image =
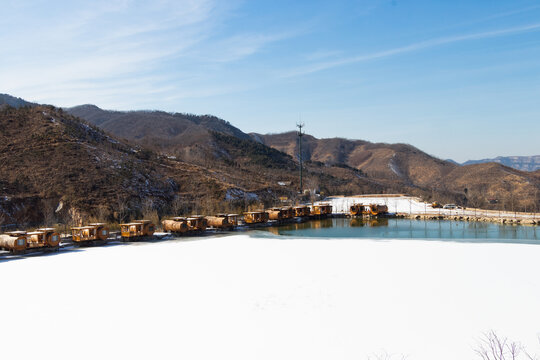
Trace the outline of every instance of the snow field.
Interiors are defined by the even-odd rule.
[[[410,360],[476,359],[471,347],[482,332],[491,329],[538,349],[536,337],[540,330],[540,246],[504,244],[468,244],[449,242],[349,240],[288,240],[235,236],[82,249],[66,254],[37,257],[0,263],[0,271],[5,292],[0,303],[4,311],[0,323],[0,338],[3,344],[2,357],[6,359],[284,359],[365,359],[367,355],[383,352],[407,355]]]
[[[403,195],[404,196],[364,195],[363,196],[331,197],[325,199],[324,203],[330,203],[333,207],[333,213],[348,213],[351,205],[356,204],[366,204],[364,205],[374,204],[387,205],[390,213],[443,215],[460,216],[483,216],[492,217],[521,218],[540,219],[540,214],[504,212],[477,209],[476,211],[470,208],[466,209],[452,209],[432,208],[431,204],[422,202],[419,198]]]

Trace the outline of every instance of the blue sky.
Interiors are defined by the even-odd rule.
[[[451,1],[377,0],[365,1],[267,1],[160,0],[28,1],[2,0],[0,23],[0,91],[30,100],[64,106],[93,103],[103,108],[120,110],[151,109],[216,115],[247,132],[271,133],[292,130],[299,119],[306,123],[306,131],[318,137],[347,137],[379,142],[401,142],[410,143],[435,156],[461,161],[500,155],[538,155],[540,149],[540,1],[505,0]]]

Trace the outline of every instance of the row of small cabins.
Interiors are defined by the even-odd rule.
[[[231,230],[241,224],[240,214],[218,214],[214,216],[195,215],[190,217],[176,217],[162,221],[163,231],[178,234],[203,232],[208,228],[224,230]],[[249,226],[253,225],[264,224],[270,221],[278,223],[292,219],[314,217],[318,218],[325,217],[332,214],[332,206],[328,204],[319,204],[310,206],[302,205],[291,207],[278,207],[265,210],[245,212],[242,218],[245,225]],[[60,235],[52,228],[42,228],[32,232],[17,231],[4,234],[0,234],[0,248],[15,253],[36,249],[58,249],[60,245]],[[109,231],[105,223],[94,223],[84,226],[71,228],[71,239],[74,244],[91,244],[106,241],[109,237]],[[155,230],[155,225],[149,220],[135,220],[129,223],[120,224],[120,236],[125,241],[153,237]],[[350,207],[350,216],[376,216],[387,212],[388,208],[383,205],[369,205],[355,204]]]

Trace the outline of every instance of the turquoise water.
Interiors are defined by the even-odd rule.
[[[492,242],[509,243],[540,244],[540,230],[538,226],[521,226],[503,225],[494,223],[436,220],[430,221],[403,219],[362,219],[334,218],[332,219],[316,220],[299,223],[288,224],[275,227],[271,227],[264,230],[276,235],[286,237],[327,238],[359,238],[382,239],[411,239],[442,240],[464,242]]]

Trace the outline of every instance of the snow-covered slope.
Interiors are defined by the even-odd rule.
[[[328,203],[332,205],[334,213],[348,213],[351,205],[356,204],[362,204],[366,205],[373,204],[387,205],[389,213],[397,213],[419,215],[427,214],[428,215],[437,215],[489,217],[510,218],[528,219],[539,218],[539,214],[507,212],[502,211],[484,210],[471,208],[451,209],[433,208],[430,203],[427,203],[418,198],[404,195],[382,195],[377,194],[373,195],[341,196],[329,197],[320,203]]]
[[[540,245],[475,244],[411,241],[335,240],[278,240],[238,236],[185,240],[83,249],[68,254],[45,256],[0,263],[3,290],[0,335],[3,359],[233,359],[238,360],[295,359],[364,359],[375,353],[405,354],[409,360],[434,360],[476,359],[472,348],[483,331],[494,329],[534,349],[540,327],[540,261]]]

